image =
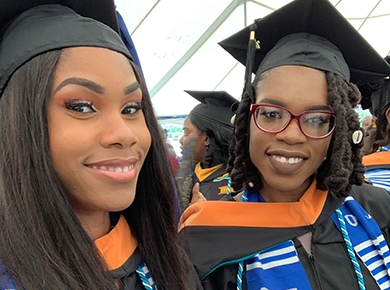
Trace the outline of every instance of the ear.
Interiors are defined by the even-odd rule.
[[[206,147],[207,146],[209,146],[210,145],[209,138],[205,133],[204,139]]]
[[[385,115],[386,113],[386,117],[389,124],[390,122],[390,108],[387,109]]]

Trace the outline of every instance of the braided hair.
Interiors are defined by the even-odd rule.
[[[361,152],[362,142],[355,144],[352,141],[352,133],[360,129],[358,116],[354,109],[360,98],[360,93],[357,87],[353,83],[348,83],[340,76],[327,71],[326,76],[328,87],[328,100],[329,104],[333,109],[336,116],[336,125],[328,151],[326,158],[318,169],[316,174],[317,186],[320,190],[327,190],[332,194],[338,197],[347,196],[353,185],[362,185],[364,178],[364,167],[361,162],[362,158]],[[230,147],[230,157],[228,165],[228,171],[232,180],[232,187],[241,188],[243,184],[249,192],[256,192],[262,188],[262,183],[258,169],[252,162],[249,155],[249,124],[251,117],[250,110],[250,106],[252,102],[248,92],[244,92],[242,99],[236,113],[235,129],[233,141]],[[257,85],[267,77],[272,69],[256,76],[251,87],[253,96]]]

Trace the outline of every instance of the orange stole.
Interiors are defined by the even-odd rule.
[[[390,159],[390,152],[376,152],[374,153],[373,153],[363,156],[362,161],[362,163],[366,166],[373,165],[377,165],[388,164]]]
[[[227,201],[211,201],[199,202],[192,205],[185,210],[179,222],[179,231],[188,226],[237,226],[256,227],[285,228],[312,225],[317,219],[322,211],[329,192],[316,189],[316,182],[314,181],[299,201],[286,203],[246,203]]]
[[[115,227],[107,234],[99,238],[94,241],[95,245],[104,259],[108,267],[108,270],[113,270],[118,268],[122,266],[129,258],[132,255],[138,244],[136,240],[132,235],[129,227],[125,218],[121,215],[119,220]]]

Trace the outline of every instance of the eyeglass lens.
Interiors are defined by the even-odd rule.
[[[329,113],[322,111],[309,111],[297,116],[292,115],[288,110],[278,107],[263,105],[257,107],[255,114],[256,124],[262,129],[270,133],[276,133],[284,130],[289,125],[291,118],[297,118],[299,122],[299,125],[303,133],[308,136],[319,137],[327,135],[334,128],[334,116],[330,111]]]

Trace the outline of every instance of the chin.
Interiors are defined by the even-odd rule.
[[[117,212],[122,211],[126,209],[131,206],[134,201],[135,196],[133,195],[134,196],[127,198],[129,199],[122,198],[118,198],[115,202],[115,203],[111,201],[109,204],[108,202],[106,206],[108,209],[108,211],[113,212]]]
[[[288,192],[297,190],[297,189],[302,187],[306,180],[300,180],[299,178],[287,175],[282,177],[281,176],[269,178],[266,182],[269,186],[270,187],[276,190]]]

